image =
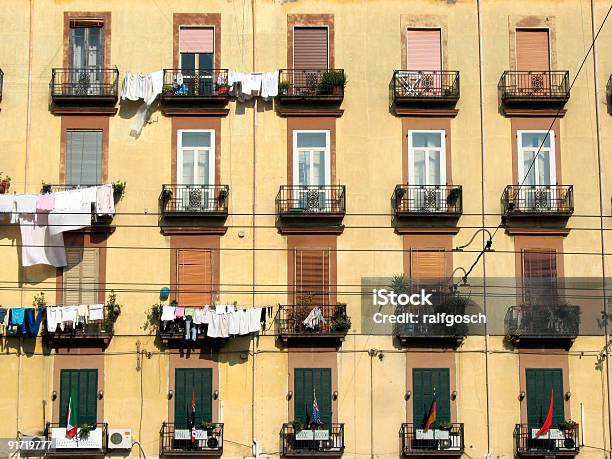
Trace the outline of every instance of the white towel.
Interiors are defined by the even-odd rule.
[[[270,98],[278,96],[278,78],[279,74],[278,70],[273,72],[268,72],[263,75],[262,84],[261,96],[266,100]]]
[[[249,332],[259,332],[260,330],[260,324],[261,312],[262,308],[253,308],[248,311],[249,315],[248,319],[249,327]]]
[[[96,202],[97,190],[98,187],[94,186],[95,187],[87,187],[80,189],[81,195],[81,203],[83,204],[87,203],[91,204]]]
[[[239,322],[239,334],[241,335],[245,335],[249,333],[249,319],[247,311],[243,310],[244,309],[240,309],[235,312],[238,316]]]
[[[96,195],[96,212],[98,216],[107,215],[113,216],[115,213],[113,190],[113,185],[107,184],[97,188]]]
[[[175,316],[175,307],[173,306],[163,305],[162,310],[161,321],[173,321]]]
[[[46,315],[47,331],[53,334],[56,330],[58,325],[62,324],[62,307],[47,307],[46,311]],[[63,325],[61,328],[63,329]]]
[[[228,321],[228,333],[231,335],[238,335],[240,330],[239,329],[239,318],[232,305],[232,310],[227,313]]]
[[[48,214],[44,211],[35,219],[33,214],[22,214],[19,219],[22,248],[22,266],[26,267],[41,264],[50,265],[56,267],[63,267],[67,265],[64,247],[63,233],[52,234],[48,225]]]
[[[49,234],[54,235],[68,231],[80,229],[91,225],[91,204],[86,203],[76,210],[54,210],[48,214]]]
[[[36,213],[36,195],[14,195],[17,213]]]
[[[91,304],[93,305],[89,305],[89,320],[92,321],[100,321],[104,319],[104,305],[102,304]]]
[[[62,329],[63,331],[65,325],[70,322],[74,326],[77,322],[77,314],[78,310],[77,306],[63,306],[61,311]]]
[[[211,314],[209,324],[208,322],[207,336],[213,338],[217,338],[219,335],[219,327],[220,315],[215,314]]]
[[[10,215],[10,223],[17,223],[18,219],[17,218],[15,199],[14,195],[2,194],[0,197],[0,216],[5,215]]]

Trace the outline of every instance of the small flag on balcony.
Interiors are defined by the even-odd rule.
[[[535,437],[536,438],[543,434],[548,433],[552,423],[553,409],[553,391],[551,388],[551,392],[548,412],[543,424],[542,425],[540,429],[536,432]]]
[[[323,425],[323,423],[320,416],[320,412],[317,401],[316,396],[316,391],[317,390],[313,389],[313,398],[312,419],[312,424],[319,425]]]
[[[193,387],[192,389],[191,414],[191,444],[195,443],[196,431],[196,412],[195,393]]]
[[[74,405],[74,399],[71,392],[69,397],[69,401],[67,409],[66,420],[66,438],[70,439],[74,438],[77,433],[78,428],[78,424],[77,411]]]
[[[434,422],[435,424],[437,413],[437,403],[435,391],[435,387],[433,393],[433,398],[432,403],[429,410],[428,416],[425,422],[425,425],[424,430],[426,433]]]

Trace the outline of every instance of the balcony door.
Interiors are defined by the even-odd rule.
[[[329,187],[331,180],[330,137],[330,131],[294,131],[293,138],[294,145],[293,166],[293,182],[294,188],[290,198],[295,207],[314,212],[329,212],[333,210],[331,204],[333,200]]]
[[[214,77],[213,73],[214,63],[214,27],[192,27],[182,26],[179,30],[180,71],[182,83],[179,86],[183,85],[184,95],[199,96],[206,96],[213,95],[214,91]]]
[[[68,86],[70,90],[69,95],[103,95],[103,74],[102,70],[104,65],[104,26],[102,21],[94,20],[96,21],[75,21],[71,23],[70,34],[70,66]]]
[[[408,131],[409,179],[409,185],[415,185],[409,189],[409,199],[411,208],[416,211],[429,212],[441,212],[445,210],[446,195],[442,186],[446,184],[446,163],[445,140],[445,131],[435,131]]]
[[[550,404],[551,390],[553,395],[553,410],[552,425],[553,427],[565,421],[564,411],[563,390],[563,376],[562,369],[550,368],[543,369],[529,368],[524,371],[526,372],[527,419],[530,437],[534,435],[533,429],[538,430],[542,425],[547,415]]]
[[[413,422],[416,429],[424,429],[434,400],[436,401],[436,421],[434,427],[445,421],[451,422],[450,405],[450,373],[448,368],[413,368]]]
[[[174,416],[175,430],[186,429],[190,428],[192,420],[192,394],[194,395],[195,403],[195,425],[198,430],[203,422],[212,422],[212,368],[176,368],[175,373],[174,404]],[[189,433],[187,438],[191,438]]]
[[[293,31],[293,66],[294,72],[290,77],[290,83],[292,90],[292,95],[302,95],[307,96],[316,95],[318,91],[318,86],[323,72],[329,68],[329,32],[327,27],[312,27],[296,26]]]
[[[442,79],[441,73],[442,67],[442,50],[441,29],[437,28],[409,28],[406,33],[406,56],[407,68],[406,72],[402,72],[399,77],[400,83],[408,96],[429,95],[441,95]]]
[[[555,145],[554,131],[517,131],[518,161],[519,185],[523,185],[519,190],[518,202],[521,210],[549,212],[556,210],[559,200],[556,190],[551,186],[556,184]]]
[[[550,58],[549,29],[517,29],[515,34],[516,40],[516,70],[522,72],[517,77],[516,85],[520,95],[528,96],[529,95],[545,95],[550,91],[551,85],[551,75],[547,72],[551,71]]]
[[[213,130],[178,130],[177,135],[177,185],[175,200],[178,211],[200,211],[213,210],[215,205],[215,195],[210,188],[203,185],[215,185],[215,134]]]
[[[309,424],[313,419],[313,403],[315,395],[320,415],[320,419],[323,424],[323,429],[331,431],[332,417],[331,401],[332,385],[332,377],[330,368],[294,368],[294,418],[302,423],[305,429],[310,428]]]
[[[97,422],[98,369],[62,369],[60,373],[60,399],[59,414],[58,418],[60,427],[66,427],[67,413],[70,396],[73,398],[73,406],[76,412],[79,426],[85,424],[91,425]]]

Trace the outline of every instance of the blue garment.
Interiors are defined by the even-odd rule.
[[[25,316],[24,321],[22,325],[22,332],[25,336],[32,337],[37,337],[39,329],[45,313],[45,309],[39,306],[37,318],[36,316],[35,318],[36,312],[34,308],[29,308],[25,309]]]
[[[7,312],[7,309],[5,308],[0,308],[0,324],[3,324],[5,320]]]
[[[9,314],[9,325],[19,326],[23,324],[24,320],[25,311],[23,307],[19,308],[11,308]]]

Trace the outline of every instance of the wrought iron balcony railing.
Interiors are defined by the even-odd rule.
[[[164,216],[209,216],[218,215],[222,216],[227,215],[228,209],[229,185],[186,185],[164,184],[160,196],[160,203],[161,211]]]
[[[573,185],[508,185],[505,189],[502,198],[503,213],[507,216],[565,216],[569,217],[574,212],[573,191]]]
[[[317,337],[343,337],[349,330],[351,326],[351,321],[347,314],[346,304],[340,304],[285,305],[281,305],[278,314],[278,329],[281,338],[302,337],[316,338]]]
[[[608,110],[611,114],[612,112],[612,75],[610,75],[607,85],[606,90],[608,106]],[[1,98],[1,86],[0,88],[0,100]],[[0,83],[1,81],[1,74],[0,76]]]
[[[85,322],[80,322],[76,323],[66,322],[63,327],[57,326],[56,332],[49,332],[45,320],[44,329],[44,337],[49,341],[53,342],[53,346],[60,347],[64,342],[68,347],[73,340],[90,341],[101,341],[107,346],[114,334],[114,324],[121,311],[105,304],[103,306],[103,316],[102,320],[88,320]],[[47,306],[47,310],[53,306]]]
[[[293,99],[318,100],[332,100],[341,101],[344,95],[345,75],[343,69],[281,69],[279,76],[279,90],[278,95],[281,100]]]
[[[396,215],[416,214],[419,215],[438,215],[442,216],[452,214],[460,215],[462,212],[462,187],[459,185],[397,185],[392,196],[392,202],[393,210]]]
[[[276,209],[277,215],[289,215],[296,216],[313,214],[322,215],[328,214],[343,215],[346,209],[345,194],[345,185],[320,185],[308,186],[298,185],[286,186],[281,186],[276,198]]]
[[[1,68],[0,71],[0,102],[2,99],[3,85],[3,81],[4,73]]]
[[[504,322],[505,323],[506,335],[512,338],[549,338],[553,339],[557,338],[574,338],[579,335],[580,319],[580,307],[576,305],[558,304],[524,304],[510,307],[507,311]]]
[[[229,98],[228,69],[213,69],[203,70],[181,69],[164,69],[163,74],[163,78],[162,101],[186,99],[225,98]]]
[[[191,438],[192,432],[189,425],[180,426],[174,423],[169,423],[163,422],[160,432],[160,456],[182,456],[186,455],[193,456],[220,456],[223,452],[223,439],[224,423],[204,423],[200,426],[196,426],[195,439],[193,443]]]
[[[392,86],[393,99],[396,104],[402,104],[419,101],[420,102],[456,102],[460,96],[460,80],[458,71],[424,70],[395,70],[393,75]]]
[[[60,427],[60,423],[52,423],[48,422],[45,427],[44,435],[47,441],[52,441],[52,449],[45,453],[45,457],[63,457],[67,456],[78,457],[85,457],[93,455],[104,455],[107,451],[108,423],[98,423],[87,426],[91,428],[87,435],[81,433],[81,429],[79,428],[76,435],[71,439],[66,438],[66,431],[65,427]]]
[[[534,436],[538,431],[540,426],[524,424],[516,424],[514,431],[514,435],[515,451],[517,456],[533,456],[537,455],[542,456],[573,456],[578,454],[580,448],[579,441],[579,425],[572,426],[566,425],[551,428],[548,432],[537,437]]]
[[[458,423],[446,424],[442,426],[436,425],[426,431],[414,424],[410,423],[403,423],[400,431],[402,454],[406,456],[437,455],[444,455],[448,456],[455,455],[460,456],[464,450],[464,423]]]
[[[344,424],[340,423],[335,423],[328,426],[325,425],[315,430],[304,429],[296,431],[292,424],[283,424],[281,433],[282,453],[284,457],[307,456],[338,456],[342,455],[345,446],[344,441]]]
[[[100,69],[92,68],[52,68],[51,95],[53,99],[64,98],[81,99],[85,98],[90,99],[110,99],[116,102],[118,95],[118,82],[119,72],[117,68]]]
[[[569,71],[504,71],[498,85],[498,89],[502,103],[523,102],[533,103],[544,102],[556,102],[563,104],[569,99],[570,95],[569,86]]]

